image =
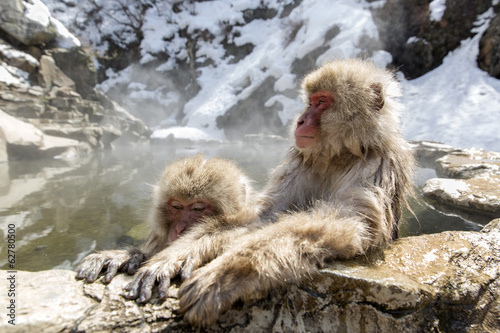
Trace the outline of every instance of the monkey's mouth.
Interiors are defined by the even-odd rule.
[[[315,141],[315,137],[311,136],[300,136],[296,135],[295,138],[295,142],[297,147],[300,148],[305,148],[309,146]]]

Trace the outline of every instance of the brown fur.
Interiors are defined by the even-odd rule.
[[[315,146],[302,149],[292,147],[282,163],[273,171],[263,192],[261,220],[264,226],[251,233],[242,233],[222,255],[196,271],[181,287],[179,293],[181,311],[185,313],[185,319],[195,325],[210,325],[238,299],[246,300],[265,295],[270,289],[290,283],[298,283],[331,260],[345,260],[383,246],[396,237],[402,207],[407,204],[405,197],[412,191],[411,177],[414,166],[413,155],[399,131],[399,105],[395,99],[400,94],[398,84],[391,72],[376,68],[370,63],[359,60],[345,60],[328,63],[305,77],[302,84],[302,95],[307,106],[309,95],[319,91],[329,91],[334,97],[335,103],[321,115],[320,140]]]
[[[187,278],[192,270],[219,255],[217,243],[225,241],[231,235],[231,239],[240,234],[244,229],[233,231],[234,227],[249,223],[257,217],[256,195],[248,179],[234,163],[220,158],[206,159],[200,154],[190,158],[180,159],[167,166],[161,179],[154,188],[149,218],[150,233],[144,245],[139,248],[103,251],[87,256],[77,269],[77,278],[91,282],[95,281],[102,270],[106,269],[105,283],[110,282],[118,270],[126,271],[130,274],[134,274],[144,260],[151,258],[138,276],[143,277],[146,272],[154,275],[155,279],[172,278],[180,272]],[[165,206],[170,197],[188,200],[197,199],[206,199],[211,205],[212,215],[204,218],[202,222],[192,227],[184,236],[172,243],[180,243],[165,250],[169,244],[168,236],[172,223]],[[140,286],[140,280],[136,284],[135,292]],[[164,263],[167,258],[172,260],[168,263]]]

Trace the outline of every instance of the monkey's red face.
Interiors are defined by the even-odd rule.
[[[299,118],[294,134],[295,136],[296,146],[299,148],[305,148],[313,145],[318,139],[321,118],[324,111],[331,107],[334,101],[332,94],[326,91],[319,91],[309,96],[309,106],[305,113]]]
[[[212,208],[209,202],[203,199],[191,200],[183,200],[176,198],[169,198],[166,209],[171,223],[168,237],[170,241],[176,240],[181,234],[187,230],[193,225],[200,221],[203,217],[212,215]]]

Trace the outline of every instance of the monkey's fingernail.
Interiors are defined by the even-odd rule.
[[[146,297],[143,295],[141,295],[139,299],[139,303],[145,303],[146,301]]]

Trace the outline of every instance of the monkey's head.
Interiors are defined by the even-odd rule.
[[[229,215],[237,213],[245,203],[249,188],[249,181],[243,174],[236,165],[229,161],[217,158],[209,159],[204,159],[203,155],[197,154],[196,157],[180,159],[169,165],[164,172],[162,178],[154,189],[153,196],[153,204],[160,214],[156,222],[167,231],[169,240],[173,241],[194,224],[202,221],[204,217],[210,216]]]
[[[362,158],[371,149],[383,149],[395,134],[399,136],[398,102],[394,99],[400,95],[399,85],[391,71],[377,68],[370,62],[356,59],[332,61],[309,74],[303,79],[301,87],[301,94],[303,101],[307,105],[306,109],[298,119],[294,134],[297,148],[304,153],[311,153],[315,156],[322,155],[330,158],[346,151]]]

